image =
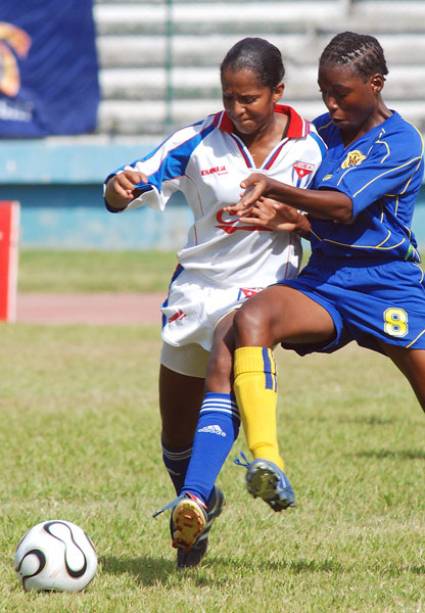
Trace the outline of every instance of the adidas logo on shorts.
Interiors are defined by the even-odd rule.
[[[219,425],[210,425],[202,428],[197,431],[200,432],[215,434],[222,437],[226,437],[226,434]]]

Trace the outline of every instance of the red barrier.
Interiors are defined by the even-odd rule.
[[[18,257],[19,224],[20,212],[20,203],[12,201],[0,201],[0,321],[12,322],[16,320],[16,305],[17,283]]]

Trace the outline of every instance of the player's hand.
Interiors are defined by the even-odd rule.
[[[253,173],[248,178],[243,181],[240,185],[244,190],[241,195],[240,201],[236,204],[225,208],[224,210],[232,215],[236,215],[240,217],[250,215],[252,207],[258,201],[261,196],[266,195],[269,188],[269,178],[265,175],[261,173]]]
[[[282,203],[269,198],[261,197],[255,204],[250,207],[250,214],[247,216],[243,215],[240,219],[241,223],[251,224],[262,227],[269,230],[276,231],[296,232],[303,236],[308,235],[311,229],[310,223],[307,217],[295,209]]]
[[[137,195],[136,185],[143,183],[148,183],[148,177],[143,173],[132,170],[125,170],[110,178],[106,186],[105,198],[110,207],[119,210],[124,209]]]

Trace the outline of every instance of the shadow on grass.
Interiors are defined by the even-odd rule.
[[[216,585],[226,580],[222,577],[212,580],[204,576],[199,576],[196,569],[188,569],[182,572],[176,569],[175,563],[169,560],[149,557],[128,558],[121,558],[113,556],[105,556],[100,559],[103,571],[112,574],[128,574],[133,576],[138,584],[146,586],[161,583],[167,583],[169,575],[177,573],[187,578],[187,573],[193,573],[193,578],[198,585],[209,584]],[[286,571],[294,574],[313,573],[343,573],[344,569],[341,563],[333,559],[315,560],[303,559],[291,560],[287,559],[277,560],[266,560],[258,561],[251,558],[222,557],[213,555],[205,558],[199,569],[214,568],[228,568],[233,570],[255,575],[259,572],[279,572]]]
[[[373,415],[368,415],[364,416],[359,416],[343,417],[338,419],[338,423],[350,423],[362,425],[375,426],[381,426],[392,425],[398,421],[394,418],[390,418]]]
[[[399,419],[390,417],[384,417],[376,415],[345,415],[341,416],[327,415],[323,415],[319,416],[311,417],[311,422],[325,423],[328,422],[344,424],[351,424],[371,426],[383,426],[392,425],[400,421]],[[295,421],[295,418],[290,418],[294,421]],[[297,421],[302,421],[302,419],[298,419]]]
[[[284,570],[294,574],[331,572],[334,573],[340,573],[344,572],[343,566],[339,561],[332,559],[314,560],[302,558],[298,559],[266,560],[258,562],[252,560],[250,565],[253,571],[253,572],[262,571],[269,571],[280,572]],[[231,558],[229,561],[232,562]]]
[[[420,459],[425,460],[425,451],[417,449],[397,450],[386,450],[372,450],[361,452],[354,454],[358,457],[381,459],[410,460],[415,460]]]
[[[212,555],[206,559],[209,566],[214,566],[224,568],[228,568],[232,571],[242,571],[247,574],[251,574],[256,575],[261,572],[271,572],[280,573],[283,571],[291,573],[296,575],[306,573],[330,573],[339,574],[346,571],[340,561],[331,558],[327,558],[322,560],[315,560],[302,558],[298,559],[289,559],[257,560],[250,557],[224,557]]]
[[[185,578],[189,576],[197,586],[212,585],[217,586],[226,583],[228,576],[228,570],[225,571],[225,576],[219,576],[212,578],[198,572],[209,568],[213,570],[228,569],[232,572],[256,575],[260,572],[270,572],[279,573],[283,571],[295,575],[322,573],[337,575],[353,571],[350,567],[345,568],[342,563],[335,559],[329,558],[318,560],[307,559],[255,560],[249,557],[224,557],[211,555],[205,558],[200,567],[182,571],[177,569],[173,561],[149,557],[141,557],[128,559],[111,556],[102,557],[100,561],[104,572],[112,574],[128,574],[133,576],[138,585],[149,586],[160,583],[166,584],[170,575],[175,574]],[[416,575],[425,575],[425,565],[407,567],[402,565],[393,564],[389,565],[385,564],[379,571],[380,574],[397,577],[409,573]]]
[[[159,582],[166,582],[169,575],[177,570],[174,562],[159,558],[146,557],[128,558],[121,558],[113,556],[105,556],[100,559],[101,564],[104,572],[117,575],[122,574],[128,574],[134,576],[138,584],[146,586],[152,585]]]
[[[418,566],[414,566],[398,565],[393,563],[389,565],[383,564],[381,568],[377,568],[376,571],[381,575],[386,575],[392,577],[396,577],[408,574],[410,573],[416,575],[425,575],[425,565]]]

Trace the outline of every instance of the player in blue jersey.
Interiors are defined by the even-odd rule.
[[[234,363],[234,388],[248,443],[255,460],[246,464],[247,488],[253,496],[263,498],[274,510],[279,511],[293,504],[293,491],[285,475],[276,440],[276,374],[272,350],[279,342],[303,355],[313,351],[332,352],[353,340],[359,344],[384,354],[392,360],[409,381],[421,405],[425,411],[425,284],[416,242],[411,229],[414,206],[423,178],[423,142],[419,133],[397,113],[386,106],[381,94],[388,71],[381,46],[373,36],[345,32],[334,37],[322,53],[319,64],[318,84],[329,113],[318,118],[315,123],[328,146],[328,153],[313,183],[313,189],[303,191],[260,174],[252,174],[241,184],[245,191],[238,206],[228,209],[246,223],[267,224],[278,218],[284,224],[283,209],[271,213],[263,210],[261,198],[267,196],[282,202],[290,209],[301,211],[309,217],[312,252],[310,260],[297,279],[285,281],[264,290],[243,306],[234,317],[236,344]]]
[[[185,506],[179,506],[171,521],[172,541],[177,550],[178,567],[194,566],[199,563],[207,548],[208,529],[221,510],[224,495],[214,485],[213,465],[220,467],[238,433],[240,420],[232,390],[232,345],[229,333],[235,311],[248,298],[261,289],[282,278],[291,278],[297,275],[300,259],[300,240],[288,232],[267,231],[255,224],[244,224],[236,217],[224,212],[225,207],[238,201],[240,196],[240,182],[255,169],[299,187],[308,187],[323,158],[326,147],[314,128],[290,107],[278,104],[283,92],[284,68],[280,51],[267,41],[256,37],[241,40],[229,50],[221,65],[224,110],[177,131],[146,157],[123,167],[106,179],[105,198],[109,210],[116,212],[147,204],[163,211],[171,194],[178,189],[183,193],[195,217],[186,244],[178,253],[179,265],[162,308],[163,317],[160,386],[163,460],[177,493],[182,492],[187,471],[191,481],[208,471],[210,487],[201,490],[199,504],[188,497],[185,503],[199,511],[202,521],[200,538],[193,538],[188,551],[186,536],[179,529],[181,521],[186,522]],[[204,462],[203,446],[214,436],[219,443]],[[214,371],[204,394],[207,367]],[[269,201],[267,206],[273,208],[281,205]],[[199,414],[200,418],[194,443],[194,434]]]
[[[332,352],[352,340],[388,355],[408,378],[421,404],[425,408],[425,289],[415,240],[410,228],[414,204],[423,177],[423,142],[417,131],[384,104],[381,94],[388,71],[382,49],[375,38],[347,32],[336,36],[321,55],[319,70],[319,85],[329,113],[317,119],[317,126],[329,149],[310,190],[304,191],[261,174],[253,174],[241,184],[245,191],[239,205],[225,209],[230,213],[239,215],[242,222],[268,228],[307,233],[312,243],[312,258],[297,280],[279,282],[256,295],[236,313],[233,327],[236,339],[234,366],[234,390],[248,442],[255,461],[246,463],[248,489],[252,495],[262,497],[276,512],[294,505],[294,493],[285,473],[276,437],[276,372],[272,350],[279,342],[303,355],[312,351]],[[172,506],[188,544],[198,536],[207,522],[200,500],[213,485],[212,477],[221,467],[216,450],[221,444],[217,418],[209,426],[210,442],[194,448],[191,465],[197,459],[196,471],[187,474],[182,492],[187,497]],[[208,389],[214,389],[217,366],[211,360],[206,384]],[[282,202],[280,207],[264,206],[264,195]]]

